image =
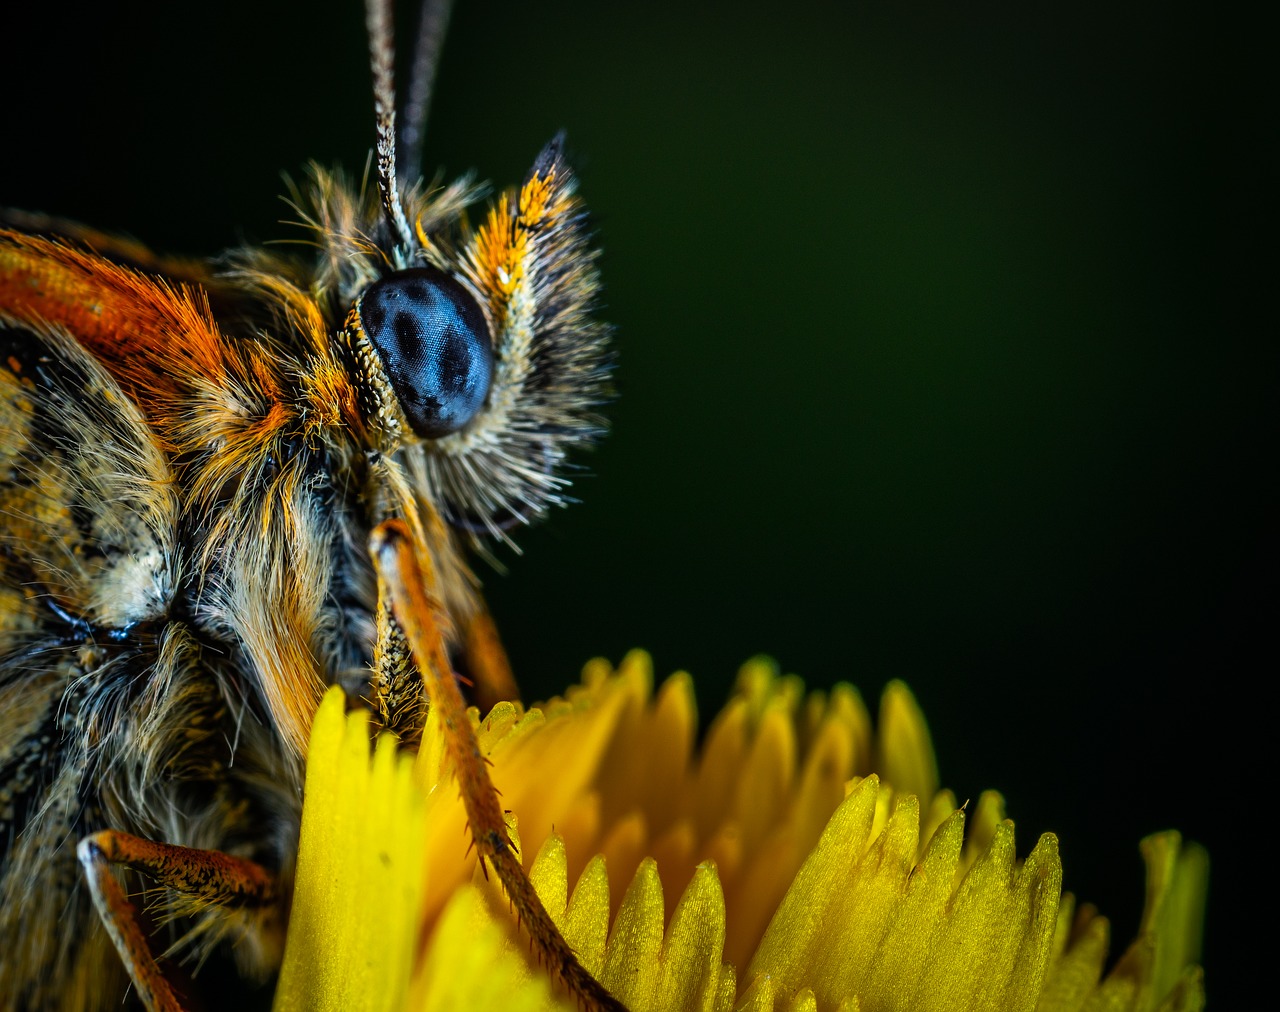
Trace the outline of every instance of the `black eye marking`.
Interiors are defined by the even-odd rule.
[[[412,429],[423,438],[436,439],[460,430],[479,412],[488,394],[493,372],[493,352],[487,323],[474,297],[458,282],[439,269],[424,267],[396,273],[370,286],[357,301],[357,311],[363,329],[380,360]]]

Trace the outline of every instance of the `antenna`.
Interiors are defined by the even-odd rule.
[[[447,31],[453,0],[424,0],[420,15],[419,28],[399,134],[398,176],[401,184],[410,185],[421,176],[425,130],[443,41]]]
[[[366,0],[366,18],[373,83],[377,137],[376,152],[378,181],[383,207],[389,226],[400,244],[411,247],[417,245],[400,200],[396,166],[396,151],[394,69],[395,53],[391,0]]]

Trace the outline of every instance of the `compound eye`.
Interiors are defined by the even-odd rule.
[[[478,413],[488,395],[493,369],[493,352],[487,323],[475,299],[460,283],[439,269],[424,267],[398,272],[368,287],[355,305],[364,332],[379,357],[412,430],[425,439],[437,439],[460,430]]]

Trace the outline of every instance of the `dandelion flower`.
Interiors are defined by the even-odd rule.
[[[856,690],[846,684],[815,694],[761,660],[745,665],[731,701],[712,722],[700,751],[692,682],[680,673],[654,693],[648,656],[633,652],[616,671],[600,660],[587,665],[582,685],[538,709],[502,703],[476,725],[518,839],[521,855],[546,908],[584,966],[632,1010],[963,1010],[1179,1012],[1204,1007],[1198,952],[1207,869],[1205,852],[1169,831],[1142,841],[1148,872],[1146,907],[1138,937],[1107,976],[1108,922],[1062,893],[1057,841],[1046,833],[1021,861],[1000,796],[989,791],[968,813],[941,789],[928,727],[907,687],[895,682],[884,691],[876,731]],[[313,726],[293,911],[276,1004],[278,1010],[574,1009],[534,962],[496,881],[488,881],[465,845],[466,821],[436,729],[429,726],[417,757],[403,755],[384,737],[371,754],[364,715],[346,714],[340,690],[330,691]]]

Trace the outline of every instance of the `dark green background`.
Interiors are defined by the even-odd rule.
[[[1236,842],[1256,810],[1242,807],[1255,739],[1247,692],[1269,667],[1243,651],[1274,605],[1269,552],[1275,512],[1260,487],[1276,468],[1262,398],[1274,388],[1274,327],[1251,326],[1238,308],[1250,282],[1239,268],[1254,150],[1275,128],[1247,116],[1255,71],[1208,14],[1068,5],[1042,11],[910,9],[807,2],[776,5],[514,5],[464,1],[455,16],[428,140],[428,163],[512,184],[553,132],[565,127],[602,237],[607,306],[621,352],[613,435],[590,458],[578,505],[521,539],[525,554],[485,582],[519,674],[533,696],[556,691],[589,656],[648,647],[661,674],[685,666],[697,679],[704,714],[714,712],[741,660],[763,650],[816,685],[851,679],[873,704],[886,679],[907,678],[933,723],[944,780],[963,799],[993,785],[1005,791],[1024,853],[1042,830],[1060,832],[1067,885],[1114,916],[1118,948],[1134,931],[1142,894],[1137,838],[1172,825],[1209,844],[1215,861],[1207,968],[1217,1008],[1239,983],[1233,911],[1249,886]],[[0,200],[134,233],[161,250],[203,255],[238,241],[289,237],[279,175],[313,159],[360,169],[373,132],[361,13],[356,3],[164,6],[129,15],[47,8],[6,58],[4,186]]]

